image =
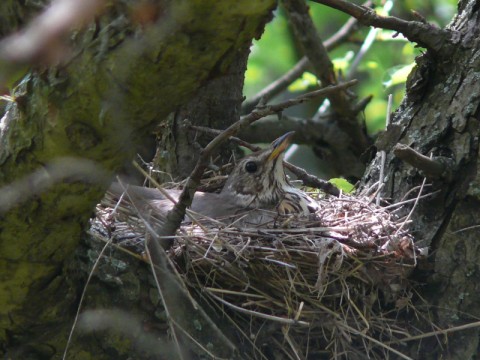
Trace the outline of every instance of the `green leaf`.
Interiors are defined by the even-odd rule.
[[[310,87],[317,85],[318,80],[316,76],[313,74],[309,72],[303,72],[302,77],[294,81],[288,88],[289,92],[294,92],[305,91]]]
[[[354,185],[353,185],[346,180],[342,178],[333,178],[328,181],[338,188],[344,192],[344,193],[351,194],[355,189]]]
[[[352,51],[347,51],[345,55],[343,57],[335,58],[332,61],[333,64],[336,71],[340,71],[345,74],[350,64],[350,62],[354,57],[354,52]]]
[[[373,135],[384,129],[385,127],[387,104],[386,98],[376,98],[371,101],[365,110],[365,114],[367,130],[369,135]]]
[[[391,87],[395,85],[405,83],[407,79],[408,76],[413,68],[415,64],[416,63],[410,63],[412,64],[405,65],[401,65],[390,68],[387,72],[387,78],[384,82],[383,80],[383,85],[387,88]]]

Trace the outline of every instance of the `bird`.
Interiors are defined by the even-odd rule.
[[[294,132],[288,132],[272,142],[269,147],[246,156],[238,162],[232,171],[220,193],[208,193],[197,191],[194,196],[190,209],[195,213],[206,218],[223,220],[227,223],[236,222],[240,215],[244,217],[242,224],[258,225],[272,220],[275,216],[292,214],[307,215],[315,213],[320,209],[316,201],[303,191],[291,185],[285,173],[283,162],[285,152],[291,142]],[[173,202],[165,197],[158,189],[130,185],[126,186],[114,181],[108,192],[110,197],[117,199],[125,192],[129,195],[127,197],[142,214],[149,214],[160,220],[173,206]],[[181,190],[166,190],[173,199],[178,200]]]

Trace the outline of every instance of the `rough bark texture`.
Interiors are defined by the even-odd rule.
[[[460,1],[458,15],[449,27],[453,34],[455,51],[434,53],[429,50],[417,60],[417,68],[410,76],[407,86],[407,97],[394,115],[393,120],[387,131],[377,142],[377,147],[387,150],[386,183],[382,195],[395,201],[400,201],[408,191],[422,183],[423,173],[395,157],[392,150],[397,143],[408,145],[425,156],[433,155],[433,160],[446,160],[447,165],[441,178],[428,179],[424,193],[436,193],[431,198],[421,201],[413,214],[413,225],[419,245],[431,247],[429,260],[417,272],[417,277],[428,284],[423,288],[423,295],[432,306],[433,321],[444,328],[469,322],[480,317],[480,303],[478,277],[480,273],[479,229],[478,224],[480,204],[479,194],[480,176],[478,172],[479,152],[478,142],[480,113],[480,84],[479,80],[480,58],[480,16],[478,1]],[[413,358],[432,359],[468,359],[478,354],[479,329],[474,329],[448,335],[448,340],[434,337],[419,344],[419,353],[412,353]],[[364,176],[364,184],[370,185],[378,180],[380,159],[378,155]],[[404,215],[408,213],[411,208],[405,208]],[[410,197],[417,196],[418,188]]]
[[[245,49],[254,37],[259,36],[276,2],[253,0],[239,3],[234,1],[176,1],[161,5],[161,14],[156,22],[142,26],[133,24],[129,15],[129,3],[118,2],[83,30],[75,33],[72,39],[73,56],[65,65],[33,73],[18,89],[16,102],[10,103],[2,120],[2,131],[0,135],[0,185],[8,184],[39,169],[48,175],[50,162],[55,158],[80,157],[92,160],[109,175],[130,160],[148,129],[187,100],[203,84],[222,76],[238,57],[237,49]],[[65,320],[70,324],[72,312],[78,299],[76,286],[65,279],[64,263],[78,246],[81,234],[93,209],[107,185],[105,181],[91,185],[68,176],[59,184],[53,184],[50,190],[15,206],[5,213],[0,220],[0,348],[13,351],[21,344],[21,350],[35,349],[32,353],[60,354],[65,340]],[[15,14],[18,18],[29,9],[22,7],[22,2],[8,2],[8,14]],[[18,24],[14,21],[0,30],[5,32]],[[79,358],[89,358],[87,349]]]
[[[211,135],[206,135],[189,130],[189,124],[203,125],[215,129],[224,129],[240,118],[240,109],[243,98],[244,75],[246,70],[248,56],[250,52],[249,45],[236,50],[237,56],[225,73],[201,87],[190,101],[168,117],[162,124],[159,130],[159,146],[155,158],[155,168],[164,170],[169,176],[160,178],[160,183],[170,181],[170,176],[179,179],[184,179],[189,176],[197,161],[200,153],[201,147],[206,145],[211,139]],[[231,144],[225,144],[219,154],[221,158],[218,163],[227,163],[234,148]]]
[[[89,158],[111,173],[129,159],[146,130],[185,103],[199,87],[236,69],[237,49],[243,49],[260,31],[274,2],[253,0],[248,2],[174,1],[158,22],[142,28],[133,26],[122,8],[110,8],[107,13],[74,37],[75,44],[82,49],[67,65],[32,74],[17,91],[17,102],[10,104],[1,124],[0,143],[0,184],[5,185],[46,165],[55,157],[75,156]],[[449,160],[453,164],[440,178],[430,179],[426,190],[436,195],[420,202],[412,217],[418,243],[431,247],[431,256],[415,274],[425,285],[421,294],[431,304],[432,320],[443,328],[466,323],[480,316],[479,277],[480,254],[478,221],[480,217],[479,135],[480,107],[480,12],[477,0],[464,0],[459,2],[459,14],[450,27],[456,40],[448,53],[427,51],[418,61],[417,69],[409,79],[407,97],[396,113],[389,129],[377,142],[377,147],[387,150],[386,181],[383,196],[398,201],[423,180],[423,173],[394,157],[392,149],[398,143],[409,145],[420,153]],[[79,292],[99,250],[98,244],[79,245],[80,235],[95,203],[102,194],[105,184],[87,185],[83,182],[67,179],[48,192],[37,196],[3,214],[0,223],[0,348],[12,358],[27,359],[59,358],[77,305]],[[169,348],[161,349],[148,335],[157,340],[167,337],[168,329],[157,326],[164,317],[148,268],[139,262],[138,266],[117,254],[104,260],[87,293],[89,308],[128,309],[132,317],[122,317],[122,311],[112,315],[123,320],[117,330],[130,320],[141,319],[127,336],[114,332],[75,337],[69,359],[119,359],[167,356]],[[438,359],[469,359],[479,354],[479,329],[471,329],[439,339],[433,337],[411,347],[413,358]],[[0,33],[4,34],[20,24],[20,18],[32,10],[21,6],[22,2],[6,1],[0,5],[0,16],[15,14],[12,19],[0,24]],[[369,167],[363,181],[364,188],[378,180],[380,156]],[[233,108],[207,117],[236,116],[238,101],[234,88]],[[190,115],[196,106],[188,107],[178,120]]]

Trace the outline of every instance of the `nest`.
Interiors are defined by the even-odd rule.
[[[391,344],[406,336],[409,332],[394,315],[409,302],[411,296],[408,278],[422,252],[416,248],[404,220],[399,220],[390,209],[377,206],[366,197],[353,197],[343,195],[339,198],[318,199],[321,209],[314,219],[294,216],[278,218],[273,225],[258,228],[240,229],[229,226],[224,227],[187,224],[180,229],[174,245],[169,254],[188,287],[220,311],[224,312],[244,337],[245,348],[241,358],[309,359],[330,358],[362,359],[367,358],[381,359],[402,356]],[[113,204],[99,208],[98,214],[104,222],[115,221],[116,235],[121,245],[140,250],[145,227],[132,210],[121,212],[122,216],[111,217]]]

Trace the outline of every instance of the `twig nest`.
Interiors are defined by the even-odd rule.
[[[307,352],[310,356],[330,354],[354,354],[363,359],[368,354],[374,358],[381,358],[392,350],[388,345],[382,345],[382,341],[391,341],[403,331],[385,331],[392,326],[392,320],[385,316],[385,303],[393,309],[409,297],[408,276],[415,266],[418,258],[425,255],[421,249],[416,248],[408,227],[387,209],[373,204],[366,198],[343,196],[319,201],[320,209],[314,217],[279,217],[268,226],[245,228],[229,226],[186,224],[180,229],[174,246],[170,251],[170,256],[184,277],[187,286],[209,301],[218,309],[225,312],[245,334],[256,334],[261,328],[263,339],[246,339],[254,348],[263,341],[272,345],[278,342],[290,356],[303,358]],[[126,218],[111,215],[111,207],[101,207],[98,213],[104,224],[114,223],[118,243],[138,249],[146,227],[131,211]]]

